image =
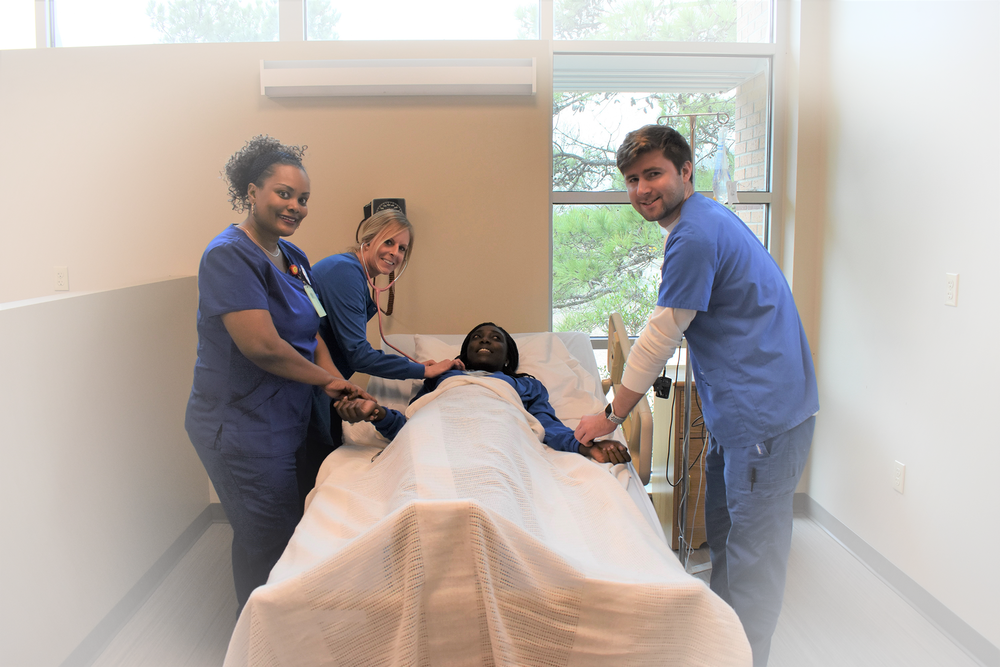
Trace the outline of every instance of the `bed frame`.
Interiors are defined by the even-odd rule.
[[[648,402],[644,396],[626,417],[622,427],[633,461],[634,466],[643,485],[649,484],[651,472],[653,419]],[[613,312],[609,317],[608,333],[607,365],[610,377],[601,382],[606,395],[609,390],[620,386],[622,374],[631,348],[631,343],[621,315]]]

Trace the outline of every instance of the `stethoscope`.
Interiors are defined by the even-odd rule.
[[[403,266],[399,273],[385,286],[380,288],[376,285],[369,272],[367,263],[364,256],[364,248],[372,246],[370,242],[363,244],[357,254],[364,271],[367,281],[373,292],[373,297],[376,307],[380,336],[383,343],[404,357],[416,363],[421,363],[397,348],[387,341],[383,330],[382,311],[380,304],[380,297],[382,293],[390,289],[397,282],[408,265],[408,261],[404,262]]]

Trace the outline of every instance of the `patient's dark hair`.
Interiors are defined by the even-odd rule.
[[[506,361],[500,372],[516,378],[523,377],[534,377],[529,374],[516,372],[519,362],[519,354],[516,344],[510,334],[500,326],[492,322],[484,322],[473,327],[465,338],[461,346],[461,351],[458,359],[468,366],[469,362],[467,351],[470,341],[472,335],[475,331],[484,326],[492,326],[502,333],[505,339],[507,352],[506,355]]]
[[[249,210],[248,186],[252,183],[261,188],[264,181],[272,175],[276,164],[283,164],[297,167],[305,173],[301,158],[307,146],[288,146],[281,144],[278,140],[266,135],[258,135],[249,140],[245,146],[229,158],[223,173],[229,184],[229,200],[234,210],[238,212]]]

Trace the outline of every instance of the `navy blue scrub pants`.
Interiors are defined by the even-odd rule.
[[[207,471],[233,530],[232,556],[233,574],[238,604],[241,611],[255,587],[265,584],[272,568],[283,552],[302,514],[297,471],[304,447],[297,452],[271,457],[249,457],[193,443]]]
[[[803,471],[811,445],[815,422],[814,416],[788,431],[762,443],[748,447],[723,447],[712,436],[705,462],[706,484],[705,518],[712,568],[710,588],[734,608],[741,621],[752,648],[754,667],[766,667],[772,636],[781,610],[792,531],[792,502],[795,489]]]

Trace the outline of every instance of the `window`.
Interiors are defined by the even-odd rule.
[[[554,0],[554,28],[556,39],[681,42],[730,42],[759,43],[772,41],[770,0]]]
[[[378,2],[363,2],[339,0],[306,0],[306,37],[310,40],[374,40],[537,39],[537,0],[432,0],[425,2],[413,2],[409,0],[382,0]]]
[[[0,0],[0,16],[4,17],[0,25],[0,49],[18,49],[35,47],[35,14],[34,3],[27,0]]]
[[[632,210],[615,162],[616,152],[626,133],[645,124],[668,124],[687,138],[694,151],[696,191],[726,204],[747,224],[764,246],[768,245],[770,202],[773,46],[717,45],[650,44],[647,50],[633,42],[603,44],[563,41],[556,43],[553,65],[552,223],[553,237],[552,321],[554,330],[585,330],[596,336],[606,335],[606,317],[611,312],[620,312],[631,335],[639,334],[655,304],[662,253],[662,237],[659,225],[645,221]],[[753,32],[762,41],[770,40],[770,3],[741,0],[737,2],[645,2],[651,13],[639,23],[653,25],[679,21],[684,8],[685,35],[674,33],[674,40],[730,41]],[[595,0],[582,5],[599,9],[587,29],[567,30],[559,9],[582,3],[555,0],[554,31],[572,39],[609,39],[613,34],[614,18],[628,6],[633,13],[640,5],[612,0]],[[724,30],[708,19],[724,14],[733,18]],[[630,40],[641,39],[622,24],[620,33]],[[581,25],[589,20],[585,12],[575,15]],[[767,30],[760,32],[761,17],[766,16]],[[696,31],[698,20],[706,22]]]
[[[52,4],[51,21],[52,46],[65,47],[168,43],[276,41],[278,37],[278,0],[150,0],[146,2],[131,0],[58,0]]]

